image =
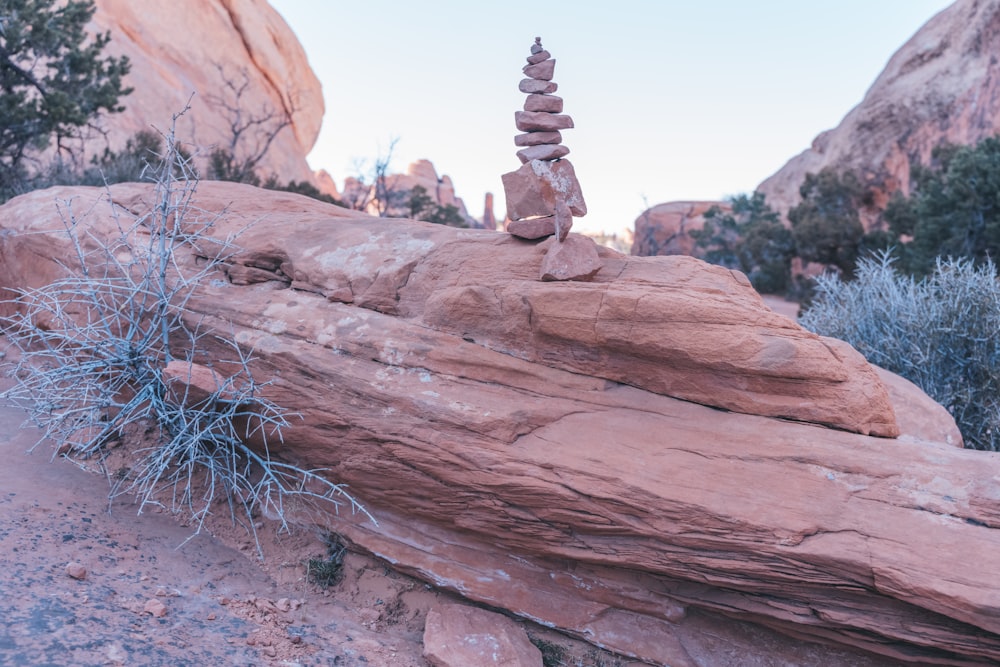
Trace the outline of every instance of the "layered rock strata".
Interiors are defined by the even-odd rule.
[[[254,354],[253,370],[268,398],[303,415],[287,433],[281,455],[345,481],[379,521],[378,527],[344,513],[314,519],[396,566],[436,585],[656,664],[716,666],[765,664],[874,665],[901,664],[976,665],[1000,663],[1000,579],[994,568],[971,566],[1000,560],[1000,463],[994,455],[930,441],[923,425],[898,420],[877,373],[848,346],[810,333],[768,309],[740,275],[687,257],[636,258],[601,249],[602,266],[591,282],[537,282],[548,243],[529,245],[512,237],[400,220],[374,219],[296,196],[233,184],[202,184],[192,205],[202,211],[230,210],[212,231],[222,236],[255,221],[238,240],[244,249],[217,279],[203,283],[187,306],[201,330],[231,333]],[[64,270],[57,259],[69,253],[55,201],[75,200],[91,239],[116,234],[115,220],[95,189],[67,188],[29,194],[0,208],[0,288],[43,285]],[[145,213],[153,203],[149,187],[128,183],[110,188],[118,215]],[[210,335],[204,337],[206,359],[226,359]],[[890,435],[901,432],[908,438],[875,438],[847,430]],[[181,267],[199,261],[185,254]]]

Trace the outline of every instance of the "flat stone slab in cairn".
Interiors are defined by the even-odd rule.
[[[523,164],[533,160],[549,161],[564,157],[569,154],[570,151],[568,147],[562,145],[544,144],[525,148],[515,153]]]
[[[556,131],[551,131],[547,132],[529,132],[514,136],[514,142],[516,146],[522,147],[546,144],[560,144],[562,140],[561,132]]]
[[[527,219],[523,220],[514,220],[507,224],[507,232],[516,237],[528,240],[533,240],[547,237],[556,234],[555,217],[551,215],[544,217]]]

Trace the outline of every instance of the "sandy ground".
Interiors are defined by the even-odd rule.
[[[793,301],[789,301],[777,296],[769,295],[762,295],[762,299],[767,306],[777,313],[795,321],[797,320],[800,307],[799,303]]]
[[[207,530],[192,538],[192,529],[166,511],[137,514],[137,506],[124,499],[108,504],[109,480],[65,459],[52,460],[52,445],[43,442],[31,455],[25,453],[39,438],[33,428],[21,428],[25,414],[0,399],[0,580],[0,665],[131,665],[310,665],[423,667],[422,638],[426,611],[438,602],[455,602],[456,597],[395,572],[368,556],[347,553],[339,582],[327,589],[307,580],[305,563],[311,558],[324,559],[328,552],[324,537],[305,529],[279,536],[274,523],[257,524],[266,559],[260,563],[252,538],[224,515],[207,522]],[[617,667],[634,664],[534,625],[524,624],[529,634],[563,650],[561,664],[584,667]],[[73,562],[87,571],[82,579],[73,578],[66,569]],[[10,383],[0,376],[0,392]]]

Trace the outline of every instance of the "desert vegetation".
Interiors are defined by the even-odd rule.
[[[223,212],[201,211],[192,204],[198,181],[190,167],[191,157],[181,151],[172,131],[163,136],[164,153],[149,153],[143,173],[155,186],[155,204],[148,213],[135,217],[117,210],[110,235],[91,230],[71,209],[64,210],[65,234],[71,253],[64,261],[67,275],[45,286],[21,291],[11,304],[14,314],[1,323],[10,340],[20,351],[12,374],[18,381],[6,396],[25,409],[45,440],[66,456],[103,462],[113,447],[126,441],[135,449],[128,466],[113,474],[111,495],[136,495],[141,511],[151,505],[187,512],[199,528],[218,501],[226,503],[232,515],[254,533],[254,517],[262,513],[286,524],[289,501],[322,502],[366,512],[341,486],[328,480],[321,470],[308,470],[272,457],[270,449],[290,424],[288,413],[261,395],[262,384],[250,372],[252,353],[216,332],[206,332],[187,320],[187,304],[199,283],[209,280],[220,264],[238,250],[235,237],[217,238],[210,233]],[[229,358],[207,358],[201,341],[210,335],[232,352]],[[201,258],[193,270],[180,252]]]
[[[934,151],[930,165],[912,164],[909,194],[896,193],[882,212],[875,211],[871,196],[856,175],[829,170],[807,175],[800,189],[802,201],[788,212],[788,227],[783,226],[760,192],[731,198],[731,214],[717,207],[707,212],[704,229],[691,233],[705,260],[744,271],[759,292],[795,296],[806,302],[800,323],[815,332],[847,341],[873,362],[908,379],[948,409],[955,418],[968,447],[994,451],[1000,450],[1000,341],[1000,285],[994,260],[1000,250],[1000,138],[992,137],[974,146],[941,146]],[[792,276],[793,258],[823,266],[826,272],[814,279]],[[861,214],[876,215],[874,229],[865,233]]]
[[[889,251],[860,259],[854,279],[849,281],[829,272],[817,278],[814,302],[800,319],[803,326],[818,333],[847,341],[873,363],[907,378],[950,411],[961,431],[967,447],[1000,452],[1000,317],[1000,286],[994,265],[988,261],[978,266],[968,258],[936,260],[933,270],[921,279],[901,272]]]
[[[886,247],[889,242],[883,232],[866,233],[862,224],[860,210],[871,207],[871,196],[854,175],[827,169],[815,174],[808,174],[800,188],[801,202],[788,212],[788,226],[782,224],[779,214],[769,206],[763,193],[730,197],[731,214],[715,206],[706,213],[704,228],[690,232],[700,255],[707,261],[743,271],[757,290],[763,293],[783,295],[807,301],[811,290],[810,281],[792,272],[793,260],[797,258],[804,263],[813,263],[848,279],[852,277],[859,257],[870,251]]]
[[[120,99],[131,92],[122,82],[130,67],[128,59],[103,55],[111,35],[90,35],[84,30],[96,10],[90,0],[16,2],[8,0],[0,4],[0,201],[44,185],[43,170],[60,172],[76,169],[74,143],[99,114],[121,112]],[[45,160],[52,164],[42,169]]]
[[[153,505],[187,513],[199,529],[215,504],[225,503],[233,517],[254,533],[254,517],[263,513],[286,524],[290,499],[366,512],[343,487],[328,480],[321,470],[308,470],[275,458],[270,451],[290,424],[291,415],[261,395],[262,384],[251,373],[252,352],[189,321],[186,305],[198,284],[211,279],[221,263],[238,250],[235,237],[218,238],[210,233],[223,211],[200,211],[192,203],[199,181],[197,149],[182,145],[176,135],[177,114],[167,132],[148,130],[134,135],[120,152],[107,149],[85,165],[72,144],[100,114],[121,111],[120,100],[131,92],[122,82],[129,69],[128,59],[103,56],[109,35],[88,36],[84,29],[96,9],[92,1],[5,2],[0,11],[0,199],[54,184],[106,185],[129,180],[152,183],[155,203],[147,213],[136,216],[114,207],[114,229],[97,232],[66,202],[62,207],[65,275],[47,285],[19,291],[6,305],[9,313],[0,324],[18,353],[7,369],[17,381],[5,396],[22,407],[59,454],[104,465],[115,449],[127,449],[127,465],[107,471],[113,496],[127,494],[137,497],[140,512]],[[231,120],[232,142],[212,150],[206,167],[209,175],[320,196],[308,183],[279,186],[275,176],[262,181],[255,171],[273,139],[291,120],[275,113],[249,114],[240,106],[247,82],[237,77],[217,102]],[[230,352],[227,358],[208,358],[202,344],[208,335]],[[200,258],[194,266],[180,256]]]
[[[355,160],[354,168],[355,176],[346,183],[340,204],[353,210],[362,211],[381,217],[406,217],[418,220],[457,227],[469,227],[467,222],[456,206],[449,204],[441,205],[430,195],[425,187],[418,185],[408,188],[400,184],[399,179],[389,172],[395,148],[399,141],[397,137],[391,139],[386,150],[379,150],[374,160],[360,159]]]
[[[791,258],[818,265],[850,281],[860,258],[887,250],[895,259],[894,269],[919,278],[935,273],[940,258],[966,259],[977,266],[993,261],[1000,252],[1000,137],[990,137],[973,146],[943,145],[934,150],[929,166],[912,162],[908,196],[897,191],[881,212],[874,207],[873,194],[856,174],[826,169],[816,174],[807,174],[800,188],[801,202],[787,212],[790,237],[775,227],[779,218],[760,192],[731,198],[732,215],[717,207],[706,213],[706,227],[691,233],[702,256],[708,261],[743,270],[760,292],[781,294],[795,285],[791,275]],[[873,222],[867,233],[862,223],[862,213]]]
[[[779,214],[768,206],[762,193],[756,192],[751,195],[740,195],[731,199],[731,213],[725,212],[721,207],[713,206],[705,215],[705,224],[702,229],[689,232],[702,250],[704,259],[712,263],[740,270],[745,273],[757,290],[766,293],[787,293],[791,282],[791,262],[795,252],[795,243],[791,232],[781,223]]]

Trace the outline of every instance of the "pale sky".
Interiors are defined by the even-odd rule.
[[[835,126],[861,99],[894,52],[950,0],[482,0],[362,0],[336,3],[311,0],[269,0],[297,34],[323,87],[326,111],[322,132],[309,160],[312,169],[327,169],[339,185],[356,171],[356,162],[384,152],[392,138],[398,138],[391,167],[394,172],[421,158],[431,159],[440,175],[449,174],[472,216],[482,216],[484,193],[494,192],[498,219],[505,213],[500,175],[521,166],[516,156],[514,114],[525,101],[517,86],[535,35],[557,61],[554,80],[576,127],[562,132],[590,211],[573,223],[580,230],[616,232],[629,227],[646,206],[674,200],[715,199],[751,191],[822,132]]]

